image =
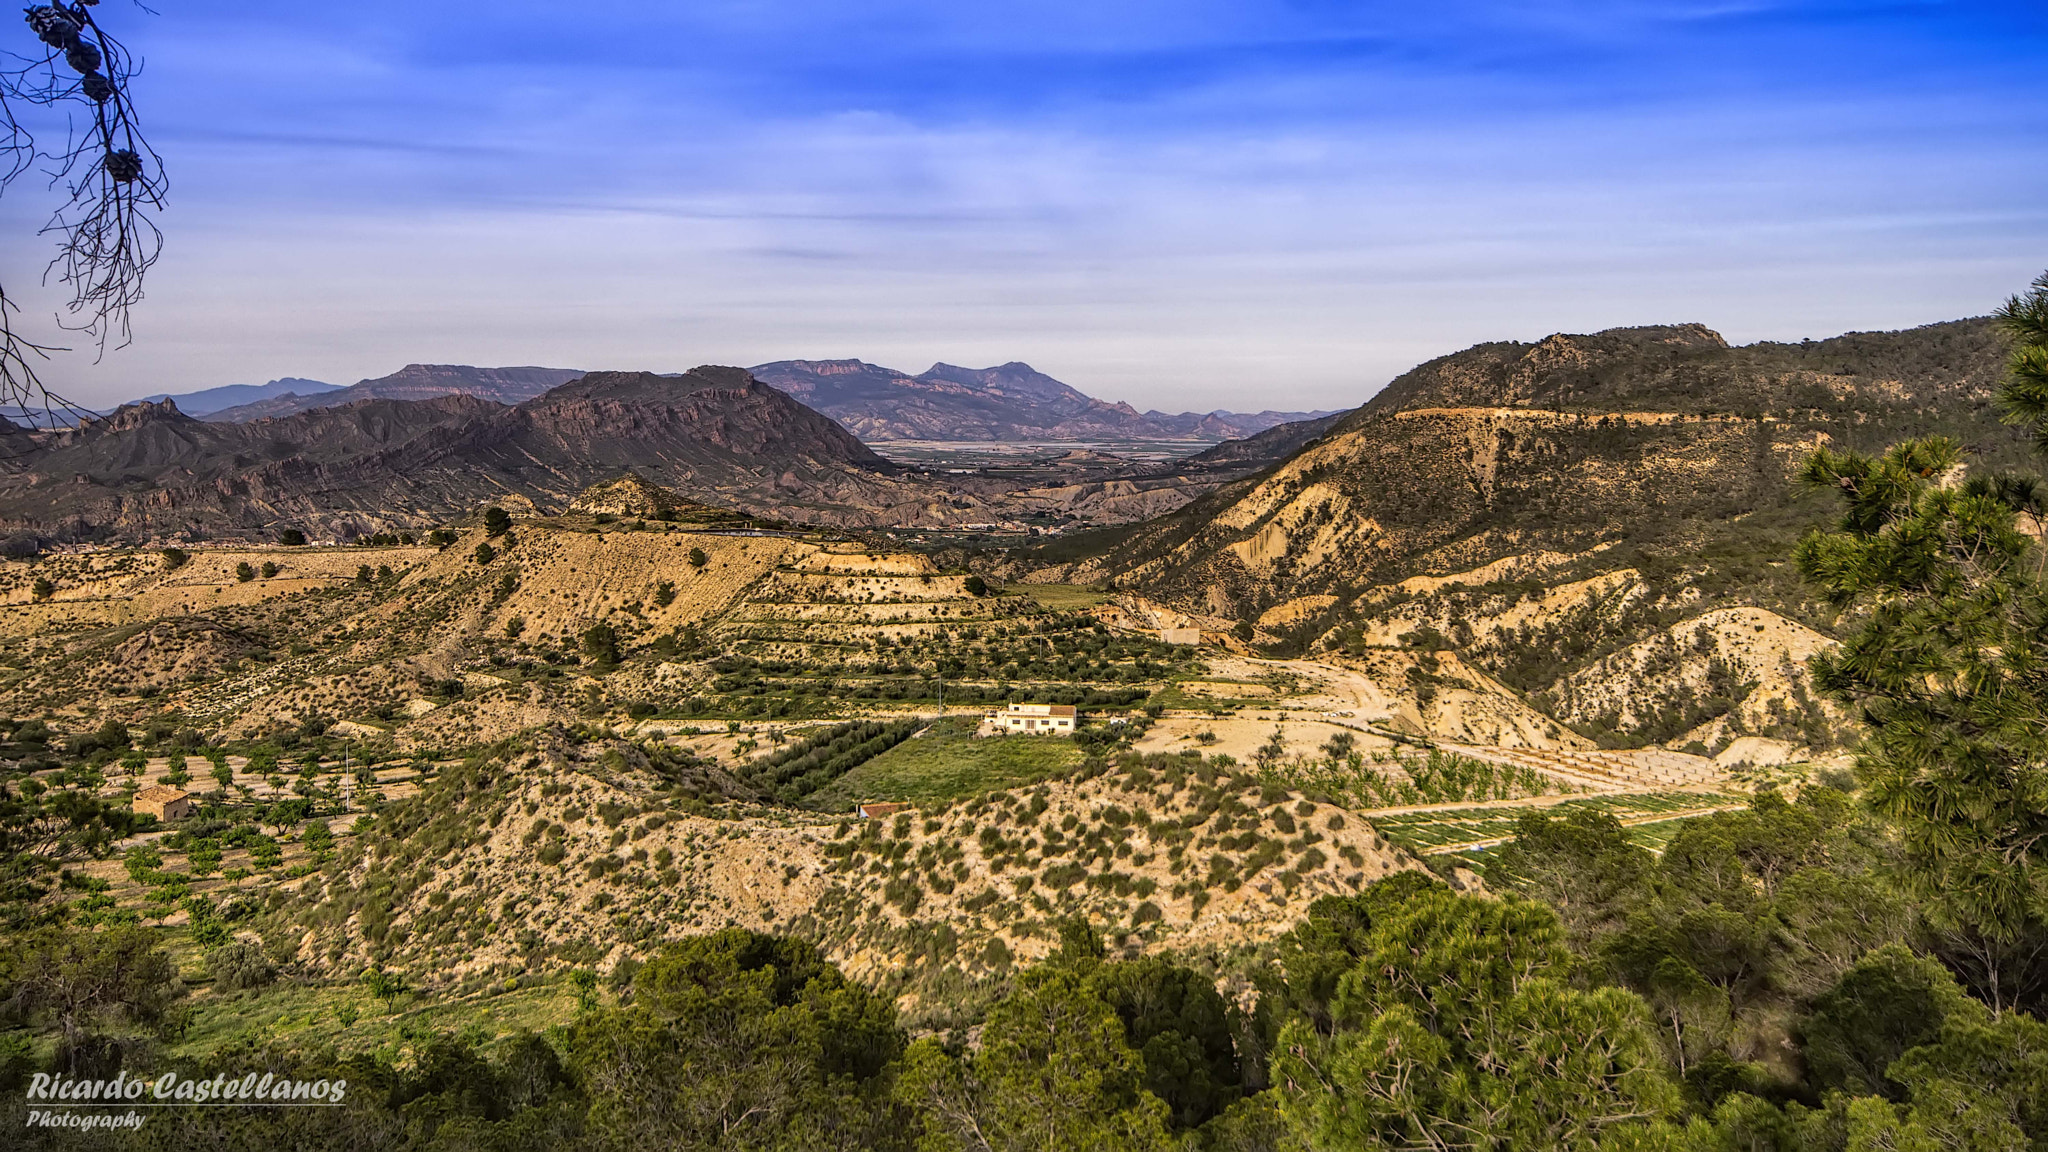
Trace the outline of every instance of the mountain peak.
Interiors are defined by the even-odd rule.
[[[988,368],[974,369],[937,361],[922,375],[950,379],[966,378],[978,380],[999,373],[1041,375],[1027,363],[1020,361],[1012,361]]]
[[[1126,437],[1215,441],[1249,436],[1279,424],[1310,417],[1310,413],[1263,412],[1249,417],[1222,411],[1200,414],[1140,413],[1130,405],[1093,398],[1017,359],[986,368],[971,368],[940,361],[916,376],[856,359],[781,361],[756,365],[751,371],[759,382],[800,399],[868,440],[920,440],[1036,441],[1040,439]]]
[[[140,399],[153,401],[176,400],[180,412],[188,416],[203,417],[229,408],[288,398],[306,398],[342,390],[341,386],[300,377],[281,377],[259,385],[227,385],[181,394],[157,393]]]
[[[126,431],[158,423],[190,423],[192,418],[184,414],[173,399],[167,398],[158,401],[143,400],[122,405],[106,416],[84,421],[80,429],[98,432],[113,432]]]

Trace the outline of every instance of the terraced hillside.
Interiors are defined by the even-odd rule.
[[[1649,825],[1726,807],[1737,785],[1723,764],[1678,752],[1605,752],[1459,651],[1394,638],[1281,661],[1226,650],[1200,617],[1176,616],[1210,643],[1165,643],[1158,603],[1063,585],[1004,588],[933,558],[752,520],[628,477],[586,490],[558,517],[520,510],[454,521],[421,543],[76,553],[0,568],[0,712],[49,718],[7,726],[0,754],[50,786],[118,803],[160,783],[194,792],[201,814],[142,834],[79,873],[98,917],[165,923],[199,955],[223,923],[314,984],[380,971],[440,994],[472,995],[577,969],[626,974],[665,940],[730,924],[814,937],[850,975],[894,993],[910,1018],[936,1026],[964,1021],[1018,969],[1046,955],[1071,917],[1089,920],[1126,954],[1169,953],[1240,973],[1321,895],[1350,893],[1389,873],[1428,867],[1468,888],[1478,882],[1460,867],[1524,806],[1597,804]],[[1078,703],[1085,722],[1075,738],[977,735],[983,711],[1019,700]],[[1459,580],[1389,591],[1427,629],[1426,602],[1468,593]],[[1657,671],[1655,659],[1624,654],[1583,691]],[[1503,608],[1487,636],[1517,635],[1536,615]]]

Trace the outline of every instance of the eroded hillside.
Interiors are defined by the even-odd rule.
[[[1805,592],[1786,562],[1799,535],[1825,518],[1828,496],[1799,489],[1795,470],[1819,446],[1866,448],[1914,435],[1945,431],[1974,445],[1973,469],[2000,469],[2026,451],[1989,405],[2005,350],[1987,321],[1965,321],[1902,332],[1854,334],[1826,341],[1734,348],[1698,324],[1479,346],[1417,367],[1266,474],[1227,485],[1122,537],[1050,545],[1016,562],[1025,579],[1095,580],[1215,619],[1270,652],[1320,654],[1408,648],[1451,653],[1506,685],[1541,713],[1599,740],[1720,749],[1745,734],[1827,745],[1842,719],[1817,700],[1800,669],[1835,626],[1833,612]]]

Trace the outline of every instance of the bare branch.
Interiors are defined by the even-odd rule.
[[[139,129],[128,90],[141,65],[92,15],[98,0],[59,1],[28,8],[25,22],[38,43],[35,54],[7,53],[0,67],[0,193],[30,171],[40,171],[65,198],[41,232],[57,238],[57,251],[43,278],[63,285],[69,296],[57,321],[61,328],[85,334],[100,355],[131,340],[130,309],[143,298],[143,280],[161,252],[162,235],[148,214],[162,208],[168,187],[162,163]],[[77,415],[83,411],[50,390],[37,371],[38,363],[67,348],[32,340],[18,330],[18,302],[0,291],[0,410]],[[62,113],[62,145],[45,144],[22,118],[28,108]]]

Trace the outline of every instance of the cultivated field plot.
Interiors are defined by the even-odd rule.
[[[577,993],[567,980],[556,979],[532,985],[515,980],[509,988],[501,985],[473,998],[454,999],[426,996],[407,990],[380,999],[360,984],[327,985],[281,984],[260,996],[241,993],[205,993],[193,999],[188,1024],[170,1051],[174,1056],[194,1058],[254,1037],[264,1041],[286,1038],[314,1047],[331,1046],[342,1053],[382,1049],[414,1036],[437,1033],[466,1034],[486,1042],[524,1031],[538,1032],[573,1021],[578,1009]],[[183,978],[205,984],[204,965],[195,958],[181,965]]]
[[[1456,850],[1454,846],[1513,836],[1517,820],[1532,809],[1524,806],[1458,808],[1382,815],[1363,814],[1386,837],[1424,854]],[[1539,810],[1560,814],[1578,806],[1608,812],[1625,823],[1644,821],[1632,835],[1647,847],[1661,849],[1685,813],[1697,814],[1745,802],[1739,797],[1714,793],[1672,792],[1619,795],[1599,795],[1567,800]]]
[[[807,799],[803,806],[820,811],[838,811],[866,801],[894,801],[929,804],[970,797],[984,792],[1027,785],[1070,772],[1081,764],[1085,754],[1070,738],[1022,735],[975,737],[976,720],[954,717],[860,765]]]

